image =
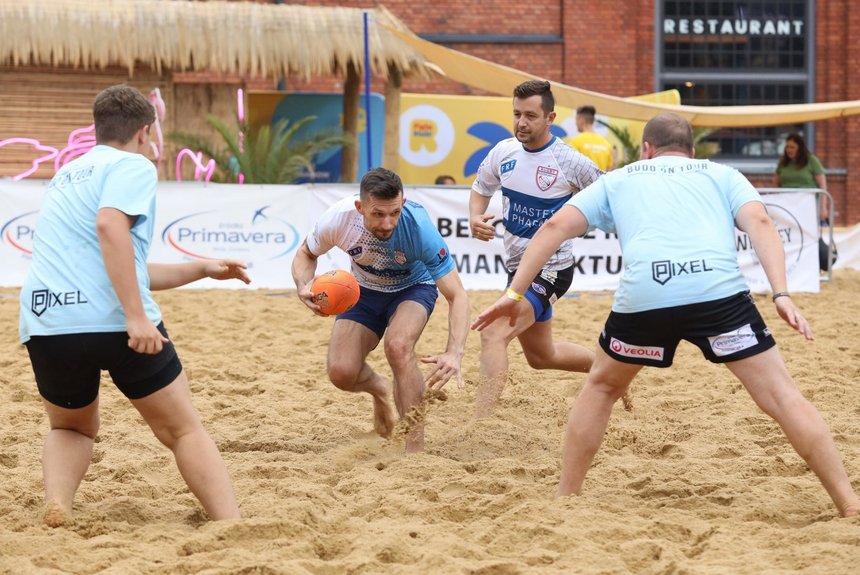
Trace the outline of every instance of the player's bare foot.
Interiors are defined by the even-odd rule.
[[[390,438],[396,423],[393,407],[390,399],[391,393],[391,384],[386,378],[378,374],[375,374],[371,383],[369,392],[373,400],[373,423],[374,431],[383,438]]]
[[[629,390],[624,393],[621,399],[625,410],[630,412],[633,411],[633,402]]]
[[[860,500],[857,500],[840,506],[840,513],[843,518],[851,517],[855,517],[860,515]]]
[[[373,395],[373,419],[374,431],[383,438],[390,438],[396,422],[391,405],[387,399],[383,400]]]
[[[43,523],[49,527],[56,528],[71,524],[73,522],[71,511],[67,509],[60,504],[52,501],[46,504],[43,515]]]

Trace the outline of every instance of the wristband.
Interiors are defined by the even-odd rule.
[[[505,294],[508,298],[514,301],[518,302],[523,300],[524,298],[523,294],[519,294],[510,288],[507,288]]]
[[[772,295],[772,301],[774,301],[775,302],[777,298],[784,297],[791,297],[789,292],[787,291],[780,291],[782,292],[777,292]]]

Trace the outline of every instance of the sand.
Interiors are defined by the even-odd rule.
[[[372,434],[370,397],[338,391],[326,380],[324,364],[332,320],[312,316],[291,292],[183,290],[156,294],[189,376],[196,404],[228,463],[245,519],[209,523],[177,472],[170,453],[157,442],[136,412],[105,378],[101,393],[102,424],[93,461],[76,498],[74,524],[52,530],[42,524],[41,442],[47,426],[24,348],[17,343],[17,289],[0,289],[0,381],[5,399],[0,406],[0,573],[326,574],[357,573],[517,574],[522,573],[635,574],[843,574],[856,572],[860,555],[860,518],[840,519],[822,487],[787,443],[777,425],[759,410],[726,369],[709,364],[692,345],[683,343],[672,369],[645,369],[633,385],[634,412],[617,407],[581,497],[551,499],[559,473],[560,443],[567,410],[583,381],[583,374],[531,371],[515,344],[511,349],[512,380],[494,417],[474,423],[470,418],[475,392],[479,338],[472,333],[464,362],[465,390],[449,384],[446,398],[435,398],[428,407],[427,452],[405,456],[401,440],[384,441]],[[860,489],[860,272],[840,269],[820,293],[796,296],[818,336],[809,343],[782,324],[766,296],[756,298],[801,388],[830,423],[856,489]],[[555,333],[593,346],[611,303],[610,294],[586,293],[563,299],[556,307]],[[417,351],[429,355],[442,350],[446,339],[446,304],[441,299]],[[493,302],[499,292],[471,292],[473,313]],[[371,354],[372,365],[390,375],[380,349]]]

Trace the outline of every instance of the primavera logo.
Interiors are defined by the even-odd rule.
[[[28,256],[32,255],[34,234],[36,222],[38,215],[38,210],[20,214],[15,216],[0,226],[0,241],[23,254]]]
[[[161,235],[164,244],[191,259],[213,259],[234,258],[250,263],[278,259],[296,249],[301,238],[297,228],[282,218],[269,215],[266,211],[272,206],[264,206],[257,209],[236,212],[224,210],[198,212],[178,218],[166,226]]]

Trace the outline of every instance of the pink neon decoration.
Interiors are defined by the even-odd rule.
[[[238,144],[240,153],[244,151],[244,145],[245,125],[244,121],[245,117],[244,108],[244,95],[243,91],[240,87],[237,91],[237,110],[239,125],[239,135]],[[245,176],[241,171],[238,175],[238,184],[244,184]]]
[[[240,124],[244,123],[245,116],[244,109],[244,100],[243,95],[244,97],[243,89],[239,88],[237,91],[237,96],[238,118]]]
[[[156,110],[156,117],[153,126],[155,133],[155,142],[151,142],[153,153],[157,163],[162,161],[164,142],[161,126],[161,122],[166,116],[166,105],[160,93],[160,89],[157,87],[150,91],[148,97],[150,101],[154,106]]]
[[[181,170],[182,159],[189,156],[195,166],[194,179],[199,182],[202,174],[206,176],[202,180],[208,183],[211,179],[214,173],[216,166],[214,159],[210,159],[204,166],[203,161],[203,152],[195,152],[187,148],[183,148],[178,154],[176,160],[176,181],[182,181]]]
[[[12,144],[27,144],[33,146],[36,150],[48,153],[31,161],[31,168],[13,177],[13,181],[18,181],[30,175],[39,169],[39,165],[44,162],[49,161],[56,157],[58,153],[57,149],[53,147],[43,145],[37,140],[30,138],[15,137],[0,141],[0,148]]]
[[[79,128],[74,130],[68,135],[66,147],[61,150],[55,159],[54,164],[55,171],[76,157],[85,153],[94,147],[96,142],[94,134],[94,124],[91,124],[84,128]]]

